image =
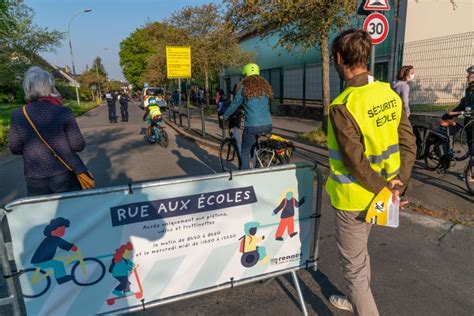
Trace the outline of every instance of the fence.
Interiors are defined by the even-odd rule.
[[[470,66],[474,64],[474,32],[468,32],[455,35],[447,36],[401,44],[402,60],[399,65],[410,65],[414,66],[415,74],[415,78],[410,84],[410,104],[444,104],[457,103],[464,95],[466,79],[466,69]]]
[[[8,222],[4,220],[5,213],[1,212],[2,227],[0,243],[4,275],[8,284],[9,296],[0,300],[0,304],[14,304],[14,314],[19,315],[23,306],[30,315],[103,314],[142,310],[152,307],[290,273],[295,284],[303,314],[308,315],[295,271],[306,268],[317,268],[319,248],[322,183],[321,173],[314,164],[300,164],[188,178],[135,184],[17,200],[5,206]],[[293,204],[294,217],[280,219],[279,212],[286,208],[285,202]],[[11,234],[13,253],[7,251],[3,236]],[[14,260],[13,267],[7,260]]]
[[[305,64],[297,66],[273,68],[261,70],[261,76],[265,78],[272,86],[274,97],[274,102],[289,105],[321,106],[322,98],[322,83],[321,64]],[[332,65],[330,65],[330,92],[331,98],[335,98],[341,91],[341,82],[337,73]],[[233,86],[241,80],[239,76],[235,75],[226,78],[226,93],[229,93]]]

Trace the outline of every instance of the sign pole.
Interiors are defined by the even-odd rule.
[[[372,73],[372,75],[374,75],[375,69],[375,45],[372,45],[371,47],[370,60],[370,64],[369,68]]]

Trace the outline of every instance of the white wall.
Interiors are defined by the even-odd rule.
[[[408,1],[405,31],[405,42],[409,42],[462,33],[474,31],[474,0],[398,0],[401,1]],[[452,1],[458,6],[454,11],[453,6]]]

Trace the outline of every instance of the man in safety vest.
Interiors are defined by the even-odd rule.
[[[330,297],[330,302],[338,308],[351,311],[359,315],[379,315],[370,287],[370,262],[367,246],[371,225],[364,220],[367,209],[378,192],[387,186],[392,192],[394,199],[399,197],[410,177],[416,154],[416,144],[410,123],[405,115],[401,99],[391,88],[389,84],[375,81],[371,73],[366,70],[371,47],[370,35],[364,31],[351,29],[343,32],[336,37],[332,45],[332,52],[336,69],[341,79],[346,81],[346,88],[332,103],[329,109],[328,132],[328,141],[330,172],[326,185],[326,189],[330,197],[332,206],[336,209],[335,234],[341,264],[348,293],[348,297],[334,295]]]

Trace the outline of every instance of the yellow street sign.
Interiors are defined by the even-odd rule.
[[[177,46],[167,46],[166,49],[167,71],[167,75],[168,79],[178,79],[191,78],[191,47]]]

